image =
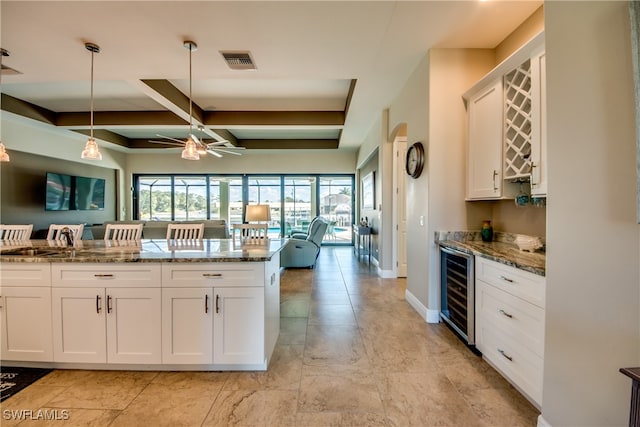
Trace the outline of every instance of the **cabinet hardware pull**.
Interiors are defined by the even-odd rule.
[[[515,281],[512,279],[508,278],[504,276],[500,276],[500,280],[501,279],[510,283],[512,283]]]
[[[203,277],[222,277],[222,273],[202,273]]]
[[[499,312],[505,316],[509,318],[513,318],[513,315],[504,311],[505,310],[500,309]]]
[[[0,308],[3,308],[2,301],[2,296],[0,296]]]
[[[510,356],[505,353],[506,352],[498,348],[497,351],[505,358],[510,361],[513,361],[513,357]]]
[[[496,185],[496,178],[498,175],[498,173],[495,169],[493,172],[493,179],[492,177],[493,183],[493,190],[496,191],[498,190],[498,187]]]
[[[94,277],[99,278],[105,278],[114,277],[114,275],[112,274],[94,274]]]
[[[111,306],[112,298],[109,294],[107,297],[107,313],[111,313],[112,309],[112,304]]]
[[[101,299],[100,295],[97,295],[96,298],[96,310],[97,314],[100,314],[101,310]]]
[[[216,313],[219,313],[219,295],[217,293],[216,297],[216,300],[215,305],[216,305],[215,309]]]
[[[536,180],[534,180],[534,168],[535,168],[539,167],[533,162],[531,162],[531,185],[534,186],[538,185],[540,183]]]
[[[208,314],[208,294],[206,294],[205,297],[205,314]]]

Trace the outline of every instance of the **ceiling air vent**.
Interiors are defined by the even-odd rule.
[[[249,51],[220,51],[230,69],[237,70],[250,70],[257,69],[255,65]]]

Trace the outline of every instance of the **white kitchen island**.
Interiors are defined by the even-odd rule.
[[[273,239],[263,244],[244,245],[238,241],[224,239],[180,242],[161,240],[144,240],[140,242],[77,241],[71,248],[49,241],[3,242],[0,251],[0,357],[4,366],[12,365],[59,368],[157,370],[266,370],[279,333],[279,253],[286,240]]]

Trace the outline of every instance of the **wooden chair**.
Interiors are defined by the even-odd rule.
[[[173,224],[171,223],[167,225],[167,232],[166,239],[202,239],[204,234],[204,223],[197,223],[177,224]]]
[[[248,243],[263,243],[268,241],[268,224],[233,224],[233,233],[232,237],[235,241],[236,235],[237,231],[240,239]]]
[[[104,240],[112,240],[133,241],[140,240],[142,235],[143,223],[137,224],[107,224],[105,229]]]
[[[74,240],[81,240],[84,228],[83,224],[64,225],[56,224],[51,224],[49,228],[46,240],[63,240],[66,238],[61,234],[61,230],[67,226],[73,233]]]
[[[29,240],[33,229],[33,224],[25,225],[6,225],[0,224],[0,240]]]

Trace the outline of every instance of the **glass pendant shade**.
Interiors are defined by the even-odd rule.
[[[97,144],[93,138],[89,138],[84,149],[81,154],[81,159],[96,160],[102,160],[102,156],[100,152]]]
[[[194,141],[190,138],[185,142],[185,147],[182,152],[182,159],[189,160],[199,160],[200,157],[197,150],[197,147]]]
[[[8,162],[10,161],[10,157],[6,151],[6,149],[3,143],[0,142],[0,162]]]

